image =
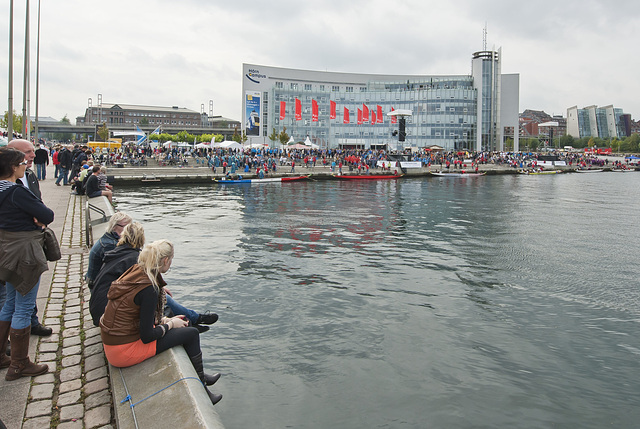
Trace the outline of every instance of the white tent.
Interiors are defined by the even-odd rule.
[[[176,147],[177,145],[178,144],[172,141],[168,141],[164,143],[163,142],[163,147],[167,148],[168,147]]]
[[[268,144],[262,143],[253,143],[246,146],[245,147],[250,149],[253,148],[263,148],[268,147]]]
[[[211,148],[211,145],[207,143],[200,143],[196,145],[195,148],[202,148],[206,149]]]
[[[319,147],[318,145],[314,143],[310,140],[309,136],[307,136],[305,141],[304,144],[305,145],[310,147],[314,149],[318,149]]]
[[[233,141],[222,141],[224,142],[217,143],[213,146],[218,147],[225,149],[242,149],[243,147],[240,143]]]
[[[292,135],[287,143],[288,145],[293,144],[295,144],[295,142],[293,137]]]

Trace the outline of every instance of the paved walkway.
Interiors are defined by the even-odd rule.
[[[55,220],[50,226],[55,232],[60,242],[62,257],[60,261],[49,263],[49,269],[42,277],[37,301],[41,323],[52,328],[54,333],[49,337],[31,337],[30,357],[38,362],[49,364],[49,373],[40,376],[8,382],[4,380],[5,370],[0,370],[0,418],[9,429],[20,428],[115,428],[107,366],[100,337],[100,329],[93,326],[89,311],[90,293],[82,278],[88,263],[88,251],[85,243],[83,197],[70,195],[70,186],[54,186],[53,167],[49,166],[46,180],[40,182],[44,203],[55,212]]]

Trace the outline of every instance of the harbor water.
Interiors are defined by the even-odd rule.
[[[165,278],[175,298],[197,311],[212,310],[221,318],[201,339],[206,369],[224,374],[213,390],[225,396],[216,408],[227,428],[544,428],[635,428],[640,420],[640,295],[639,280],[640,232],[636,224],[640,205],[640,173],[607,173],[536,176],[512,175],[459,178],[423,178],[380,181],[332,181],[117,189],[118,209],[129,213],[144,225],[148,241],[167,238],[177,246],[172,268]]]

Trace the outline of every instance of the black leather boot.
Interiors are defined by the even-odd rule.
[[[206,391],[213,405],[219,402],[222,398],[222,394],[215,394],[209,391],[207,386],[213,384],[219,380],[220,376],[219,372],[211,376],[204,373],[203,363],[202,356],[202,352],[192,357],[190,355],[190,359],[199,378],[203,383]]]
[[[11,321],[0,321],[0,368],[6,368],[10,366],[11,360],[6,354],[7,346],[9,342],[8,340],[10,329]]]

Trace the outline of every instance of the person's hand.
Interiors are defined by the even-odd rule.
[[[34,217],[33,219],[35,224],[43,229],[47,226],[46,225],[38,221],[38,219]]]
[[[171,318],[169,322],[169,326],[172,328],[182,328],[187,327],[189,323],[186,317],[184,316],[176,316],[172,318]]]
[[[164,289],[166,294],[172,297],[173,296],[170,290],[166,287],[162,288]]]

